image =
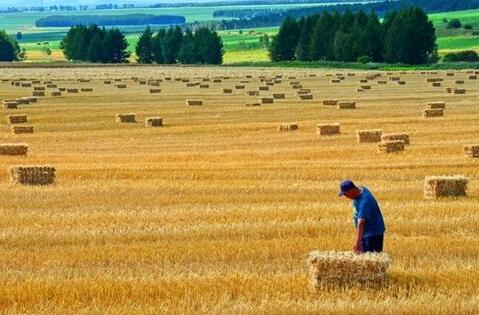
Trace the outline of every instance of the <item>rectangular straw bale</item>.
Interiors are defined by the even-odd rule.
[[[4,100],[3,103],[4,109],[17,109],[18,107],[18,102],[16,101],[8,101]]]
[[[253,107],[260,106],[262,105],[258,102],[249,102],[244,105],[247,107]]]
[[[387,81],[385,80],[380,80],[376,82],[379,84],[387,84]]]
[[[224,88],[223,91],[224,94],[232,94],[233,90],[229,88]]]
[[[190,83],[186,83],[186,87],[195,87],[199,85],[198,83],[194,82],[188,82]]]
[[[359,92],[364,92],[365,90],[361,88],[357,88],[356,91]]]
[[[399,140],[403,141],[405,145],[410,145],[410,137],[409,133],[387,133],[389,134],[384,134],[381,136],[381,140],[384,141],[394,141]]]
[[[325,252],[317,251],[309,253],[308,261],[311,285],[316,289],[331,287],[346,286],[344,287],[357,285],[369,287],[380,287],[385,285],[387,280],[387,271],[390,266],[390,257],[385,253],[366,253],[359,255],[352,252],[341,252],[329,251]]]
[[[432,102],[428,102],[426,106],[426,109],[445,109],[446,105],[446,103],[442,101],[436,101]]]
[[[479,158],[479,144],[472,144],[470,145],[466,145],[463,147],[463,151],[466,155],[467,156],[473,158]]]
[[[57,88],[57,84],[47,84],[46,87],[50,89],[55,88]]]
[[[31,83],[23,82],[18,85],[21,87],[25,87],[23,88],[32,87],[32,84]]]
[[[311,100],[313,99],[313,95],[311,94],[299,94],[298,96],[299,100]]]
[[[298,94],[296,95],[311,94],[311,90],[309,89],[304,89],[303,88],[299,89],[296,93]]]
[[[452,91],[453,94],[457,95],[461,95],[466,94],[466,90],[462,88],[454,88]]]
[[[45,91],[45,87],[43,86],[34,86],[33,89],[35,91]]]
[[[9,155],[14,156],[23,155],[27,155],[28,149],[28,145],[26,144],[21,144],[3,143],[5,144],[0,144],[0,155]]]
[[[400,80],[396,82],[399,84],[397,85],[405,85],[406,83],[406,81]]]
[[[127,85],[125,84],[118,84],[115,86],[119,89],[126,89],[127,87]]]
[[[63,94],[59,91],[52,91],[48,94],[53,97],[61,96]]]
[[[356,132],[357,142],[360,143],[376,143],[381,141],[382,134],[382,130],[378,129],[375,129],[371,130],[357,130]]]
[[[259,96],[259,91],[250,90],[252,91],[247,91],[247,94],[250,96]]]
[[[43,91],[32,91],[32,96],[36,96],[38,97],[45,96],[45,92]]]
[[[92,92],[93,90],[93,88],[81,88],[81,92]]]
[[[159,127],[163,126],[163,118],[159,117],[150,117],[145,119],[145,125],[148,127]]]
[[[223,81],[220,79],[213,79],[213,83],[220,83]]]
[[[457,80],[456,79],[455,84],[463,84],[466,82],[463,80]]]
[[[56,169],[50,166],[14,166],[10,168],[10,180],[14,183],[26,185],[46,185],[53,184],[55,179],[55,175]]]
[[[388,140],[384,141],[384,140],[378,143],[378,151],[387,153],[400,152],[404,151],[405,147],[405,144],[403,140]]]
[[[423,118],[436,117],[440,117],[444,115],[444,110],[442,109],[424,109],[422,112],[422,116]]]
[[[34,132],[33,126],[21,126],[15,125],[11,127],[12,132],[15,134],[29,134]]]
[[[189,99],[191,100],[186,100],[186,104],[189,106],[199,106],[203,105],[203,101],[198,99],[197,100]]]
[[[469,75],[468,78],[470,80],[477,80],[477,75]]]
[[[107,85],[111,84],[111,80],[105,80],[102,82],[106,85]]]
[[[116,117],[116,122],[121,123],[135,123],[136,121],[136,114],[132,113],[125,113],[123,114],[117,114]]]
[[[76,88],[66,88],[66,92],[70,94],[75,94],[79,92],[80,91]]]
[[[294,89],[301,89],[303,86],[300,84],[295,84],[291,86],[293,90]]]
[[[317,124],[316,133],[321,136],[329,136],[333,135],[340,134],[340,124],[338,123],[334,123],[332,124]]]
[[[297,123],[283,123],[278,126],[278,132],[284,132],[298,130],[299,128],[299,127]]]
[[[204,89],[209,88],[209,84],[201,84],[199,85],[200,89]]]
[[[339,79],[333,79],[329,82],[334,83],[341,83],[341,80]]]
[[[364,90],[370,90],[371,89],[371,85],[361,85],[360,88],[362,88]]]
[[[161,89],[159,88],[150,88],[149,91],[150,94],[156,94],[161,93]]]
[[[268,91],[269,89],[269,87],[267,86],[259,86],[259,91]]]
[[[273,93],[273,95],[272,95],[274,99],[285,99],[285,94],[283,93]]]
[[[369,81],[366,79],[361,79],[360,78],[359,83],[366,83]]]
[[[425,198],[451,197],[455,197],[466,196],[468,180],[468,178],[464,176],[458,175],[453,176],[429,176],[425,178],[424,187],[424,194]]]
[[[441,87],[441,82],[433,82],[432,85],[432,87]]]
[[[27,122],[27,115],[25,114],[19,114],[17,115],[8,115],[7,118],[8,123],[12,124],[25,123]]]
[[[260,98],[260,103],[263,104],[272,104],[274,103],[274,99],[271,97],[264,97]]]
[[[340,109],[355,109],[356,107],[356,103],[353,101],[339,101],[337,104],[337,108]]]
[[[323,100],[322,103],[322,105],[327,106],[337,106],[337,105],[339,101],[340,100]]]

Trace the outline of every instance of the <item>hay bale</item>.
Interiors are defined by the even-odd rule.
[[[428,102],[426,106],[426,109],[445,109],[446,105],[446,103],[442,101],[436,101],[432,102]]]
[[[273,93],[273,95],[272,95],[274,99],[285,99],[285,94],[283,93]]]
[[[163,126],[163,118],[159,117],[150,117],[145,119],[145,125],[148,127],[159,127]]]
[[[284,132],[298,130],[299,128],[299,127],[297,123],[283,123],[278,126],[278,132]]]
[[[209,84],[201,84],[199,85],[200,89],[204,89],[209,88]]]
[[[126,113],[124,114],[117,114],[116,117],[116,122],[121,123],[135,123],[136,121],[136,114],[132,113]]]
[[[301,89],[303,86],[300,84],[295,84],[291,86],[293,89]]]
[[[477,80],[477,75],[469,75],[468,78],[470,80]]]
[[[31,96],[26,96],[28,97],[23,97],[20,99],[26,99],[30,102],[28,103],[37,103],[38,99],[37,97]]]
[[[190,83],[186,83],[186,87],[195,87],[199,85],[198,83],[194,82],[188,82]]]
[[[222,83],[222,80],[220,79],[213,79],[213,83]]]
[[[311,94],[311,90],[309,89],[304,89],[302,88],[300,89],[296,92],[298,96],[299,95]]]
[[[436,117],[440,117],[444,115],[444,110],[442,109],[424,109],[422,112],[422,117],[425,118]]]
[[[441,87],[441,82],[434,82],[433,84],[432,82],[432,87]]]
[[[337,108],[340,109],[356,109],[356,103],[353,101],[339,101],[337,104]]]
[[[360,143],[376,143],[381,141],[382,134],[382,130],[378,129],[373,129],[375,130],[357,130],[356,132],[357,142]]]
[[[321,136],[330,136],[340,134],[340,125],[339,123],[336,123],[332,124],[317,124],[316,133]]]
[[[17,109],[18,107],[18,101],[8,100],[3,100],[3,103],[4,109]]]
[[[110,85],[111,84],[111,80],[105,80],[102,82],[106,85]]]
[[[53,183],[55,179],[55,173],[56,169],[54,167],[46,166],[14,166],[10,168],[10,178],[12,182],[25,185],[48,185]]]
[[[81,92],[93,92],[93,88],[81,88]]]
[[[28,145],[26,144],[19,144],[3,143],[5,144],[0,144],[0,155],[9,155],[13,156],[24,155],[22,156],[27,155],[28,149]]]
[[[424,189],[424,194],[425,198],[449,197],[453,197],[466,196],[468,180],[466,177],[458,175],[454,176],[429,176],[425,178]]]
[[[30,134],[34,132],[33,127],[34,126],[22,126],[14,125],[16,126],[12,126],[11,129],[14,134]]]
[[[255,91],[253,90],[251,91],[247,91],[247,94],[250,96],[259,96],[259,91]]]
[[[70,94],[76,94],[80,91],[76,88],[66,88],[66,92]]]
[[[316,289],[320,289],[325,287],[346,286],[360,285],[369,287],[382,286],[386,285],[387,275],[387,270],[390,265],[390,260],[388,255],[384,253],[366,253],[359,255],[352,252],[336,252],[332,251],[326,252],[314,251],[309,254],[308,262],[310,273],[310,283]]]
[[[225,94],[232,94],[233,91],[231,90],[233,89],[225,88],[223,90],[224,95]]]
[[[259,91],[269,91],[269,87],[267,86],[259,86]]]
[[[186,104],[189,106],[199,106],[203,105],[203,101],[198,99],[199,100],[195,100],[191,99],[190,100],[186,100]]]
[[[381,137],[381,140],[384,141],[399,141],[397,140],[403,141],[405,145],[410,145],[410,137],[409,133],[391,133],[387,134],[383,134]]]
[[[313,95],[311,94],[302,94],[298,95],[299,100],[313,100]]]
[[[49,94],[50,96],[55,97],[61,96],[63,94],[59,91],[51,91]]]
[[[149,91],[150,94],[156,94],[161,93],[161,89],[157,88],[150,88]]]
[[[27,82],[17,82],[19,83],[18,86],[16,81],[14,85],[17,86],[24,87],[22,88],[32,87],[32,84]]]
[[[399,84],[397,85],[405,85],[406,83],[406,81],[400,80],[396,82]]]
[[[33,89],[35,91],[45,91],[45,87],[43,86],[34,86]]]
[[[337,105],[339,101],[340,100],[323,100],[322,103],[322,105],[327,106],[337,106]]]
[[[260,106],[262,105],[258,102],[249,102],[244,105],[247,107],[253,107]]]
[[[270,97],[264,97],[260,98],[260,103],[263,104],[272,104],[274,103],[274,99]]]
[[[456,95],[461,95],[466,94],[466,90],[461,88],[454,88],[452,91],[453,94]]]
[[[245,89],[245,85],[235,85],[235,89]]]
[[[449,72],[445,74],[447,75],[445,76],[454,76],[455,74],[451,72]]]
[[[46,87],[50,89],[57,88],[57,84],[47,84]]]
[[[11,124],[27,123],[27,115],[25,114],[20,114],[16,115],[8,115],[7,118],[7,122]]]
[[[403,140],[388,140],[384,141],[384,140],[378,143],[378,151],[387,153],[400,152],[404,151],[405,147],[405,144]]]
[[[365,90],[361,88],[357,88],[356,91],[359,92],[364,92]]]
[[[125,84],[116,84],[115,86],[119,89],[126,89],[127,87],[127,85]]]
[[[471,145],[465,145],[463,148],[463,152],[464,152],[466,156],[473,158],[478,158],[479,156],[479,144],[475,144]]]
[[[461,85],[465,83],[465,81],[463,80],[457,80],[456,79],[455,84],[460,84]]]
[[[341,80],[339,79],[333,79],[329,81],[334,84],[337,83],[341,83]]]
[[[371,85],[361,85],[360,88],[364,90],[370,90],[371,89]]]
[[[376,82],[379,84],[383,84],[381,85],[386,84],[387,84],[387,81],[385,80],[380,80]]]
[[[45,92],[43,91],[32,91],[32,96],[40,97],[45,96]]]

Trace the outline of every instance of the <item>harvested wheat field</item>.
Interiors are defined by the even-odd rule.
[[[463,146],[479,143],[479,81],[467,79],[470,73],[458,71],[452,78],[443,73],[402,73],[273,69],[158,67],[131,67],[0,69],[0,99],[14,100],[33,95],[33,86],[50,86],[36,102],[3,109],[0,130],[0,143],[28,145],[28,156],[0,155],[0,271],[0,312],[4,314],[199,314],[478,314],[479,306],[479,159],[464,154]],[[335,287],[318,290],[311,285],[307,256],[312,252],[351,251],[355,237],[350,202],[337,196],[339,182],[346,177],[369,187],[380,203],[386,224],[385,250],[390,260],[385,284],[379,288]],[[466,196],[425,198],[424,188],[426,176],[463,176],[468,178]],[[400,154],[380,154],[377,142],[357,143],[356,130],[381,130],[386,134],[407,133],[412,141]],[[10,168],[24,166],[51,167],[55,172],[46,185],[27,185],[10,180]],[[35,133],[14,133],[7,116],[25,114]],[[444,101],[447,105],[444,116],[424,119],[421,114],[425,104]],[[431,86],[426,79],[441,78],[443,88],[457,88],[455,80],[464,80],[465,94],[455,94]],[[317,137],[317,124],[340,124],[341,132],[329,137]],[[355,102],[355,110],[341,110],[334,106],[322,106],[328,100]],[[310,90],[313,100],[300,100],[291,82]],[[256,107],[244,105],[282,93],[285,97]],[[135,123],[116,123],[118,113],[135,113]],[[145,127],[146,118],[162,117],[162,128]],[[300,127],[293,132],[278,132],[278,125],[293,122]],[[364,93],[356,93],[359,80],[365,80],[373,88]],[[209,88],[187,87],[184,82],[202,82],[209,78]],[[202,100],[202,106],[186,106],[188,100]],[[50,97],[50,91],[79,91]],[[150,93],[152,81],[162,93]],[[242,84],[244,89],[223,90]],[[341,76],[340,84],[330,83]]]

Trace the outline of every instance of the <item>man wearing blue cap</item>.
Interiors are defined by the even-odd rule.
[[[370,191],[365,187],[358,187],[350,180],[343,180],[340,185],[340,189],[339,196],[345,196],[350,199],[351,198],[354,211],[353,218],[355,226],[357,229],[357,239],[353,249],[355,253],[376,252],[382,252],[385,227],[382,215],[378,203]]]

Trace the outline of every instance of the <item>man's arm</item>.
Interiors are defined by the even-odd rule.
[[[355,253],[359,254],[362,250],[361,242],[363,234],[365,224],[365,220],[364,218],[360,218],[359,220],[358,218],[357,233],[357,238],[356,243],[353,249]]]

